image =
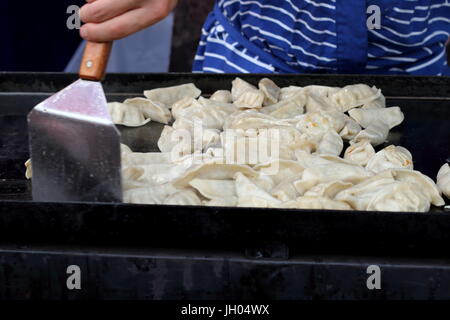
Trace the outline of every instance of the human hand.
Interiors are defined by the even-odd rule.
[[[80,32],[81,37],[88,41],[105,42],[120,39],[139,31],[160,21],[170,14],[170,13],[177,4],[177,0],[87,0],[88,3],[83,6],[80,10],[80,18],[85,24],[81,27]]]

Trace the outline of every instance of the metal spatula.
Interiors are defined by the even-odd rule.
[[[58,202],[73,201],[118,202],[122,201],[120,146],[120,133],[112,122],[108,112],[106,99],[100,81],[103,77],[111,49],[112,43],[96,43],[88,42],[85,49],[79,75],[80,79],[36,106],[28,115],[29,144],[33,170],[32,188],[33,200]]]

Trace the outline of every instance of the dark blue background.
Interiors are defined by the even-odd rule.
[[[0,71],[62,71],[74,52],[81,40],[79,36],[78,30],[68,30],[65,23],[70,15],[65,12],[71,4],[80,6],[84,4],[85,0],[51,0],[31,1],[9,0],[0,0]]]

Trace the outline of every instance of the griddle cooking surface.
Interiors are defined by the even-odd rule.
[[[220,249],[261,247],[269,243],[268,251],[286,245],[292,251],[307,251],[337,253],[368,254],[366,248],[371,248],[371,253],[450,256],[450,213],[442,208],[432,208],[432,213],[346,212],[323,210],[297,210],[174,206],[82,203],[38,203],[31,201],[30,182],[26,180],[24,163],[28,158],[26,115],[37,103],[71,83],[77,75],[57,74],[20,74],[0,73],[0,242],[33,243],[136,245],[159,247],[187,247]],[[365,83],[381,88],[388,99],[388,106],[400,106],[405,115],[405,122],[391,131],[388,144],[402,145],[412,152],[415,168],[434,179],[440,166],[450,158],[450,78],[426,77],[392,77],[309,75],[269,75],[280,86],[317,84],[343,87],[348,84]],[[142,90],[193,82],[207,94],[230,87],[235,75],[152,74],[108,75],[104,85],[108,101],[118,101],[142,95]],[[138,152],[158,151],[157,143],[163,124],[153,123],[137,128],[120,127],[123,142]],[[265,75],[238,75],[254,84]]]

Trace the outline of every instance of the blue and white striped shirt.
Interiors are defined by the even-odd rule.
[[[445,43],[450,35],[450,0],[218,0],[215,9],[209,16],[202,30],[202,35],[193,68],[194,72],[235,73],[361,73],[386,74],[450,75],[450,67],[446,65]],[[376,11],[367,11],[372,5],[381,10],[380,27],[368,28],[368,21]]]

